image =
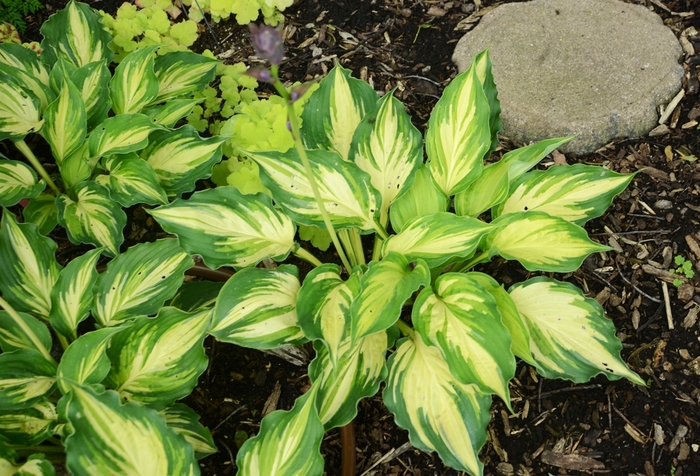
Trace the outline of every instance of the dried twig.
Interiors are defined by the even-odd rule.
[[[617,263],[615,263],[617,269],[620,276],[625,282],[631,286],[638,292],[645,297],[651,300],[652,302],[661,303],[662,301],[649,295],[643,291],[626,278],[622,273]]]

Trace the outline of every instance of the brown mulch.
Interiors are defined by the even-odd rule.
[[[700,116],[697,80],[699,57],[686,58],[686,95],[672,116],[670,135],[615,141],[595,153],[582,156],[554,157],[550,159],[599,164],[624,173],[645,169],[615,201],[607,214],[586,226],[593,239],[610,245],[617,251],[591,257],[578,272],[558,277],[575,283],[600,302],[614,323],[624,347],[623,357],[649,384],[647,388],[599,377],[584,385],[543,379],[521,362],[511,388],[515,415],[509,415],[503,403],[495,397],[488,441],[482,453],[486,475],[582,475],[587,474],[700,476],[700,347],[697,318],[700,299],[700,166],[700,134],[695,126],[684,129],[680,126]],[[450,60],[454,45],[468,26],[478,22],[479,14],[500,2],[482,0],[478,14],[473,1],[393,0],[301,0],[285,11],[288,60],[280,67],[290,80],[302,80],[320,76],[338,61],[381,91],[396,90],[419,129],[424,130],[430,111],[456,71]],[[255,435],[265,407],[287,409],[308,385],[306,370],[269,355],[207,340],[211,365],[186,403],[195,409],[212,432],[221,452],[201,461],[203,475],[235,474],[235,452],[245,435]],[[436,455],[412,449],[405,431],[397,428],[378,395],[359,403],[356,423],[358,475],[455,475],[461,473],[445,467]],[[695,0],[627,0],[653,8],[679,37],[688,26],[700,29],[700,4]],[[228,20],[213,27],[224,48],[236,52],[228,61],[240,61],[252,53],[245,29]],[[338,429],[327,433],[322,447],[328,475],[340,474],[340,442]],[[496,260],[483,268],[508,285],[530,277],[519,265]],[[678,254],[694,262],[696,277],[676,288],[670,271]],[[102,0],[88,4],[113,12],[121,2]],[[194,47],[217,49],[205,32]],[[28,30],[35,33],[43,17],[40,11]],[[65,1],[51,0],[48,7],[60,8]],[[521,145],[503,142],[503,151]],[[694,15],[674,15],[691,11]]]

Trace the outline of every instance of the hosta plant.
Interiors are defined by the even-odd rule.
[[[10,139],[27,160],[0,160],[0,206],[12,206],[25,199],[24,220],[36,224],[44,235],[59,224],[65,228],[71,242],[91,244],[102,249],[103,255],[116,256],[124,239],[122,231],[126,223],[126,215],[122,208],[141,203],[152,205],[168,203],[169,199],[194,190],[196,181],[210,175],[213,165],[221,160],[222,137],[203,138],[189,125],[173,128],[201,100],[192,97],[213,79],[218,61],[192,52],[173,52],[156,56],[157,46],[149,46],[130,53],[111,73],[112,51],[107,47],[113,37],[102,27],[99,15],[87,5],[71,0],[65,9],[52,16],[41,28],[43,38],[41,55],[11,43],[0,44],[0,140]],[[49,160],[38,160],[31,146],[40,147],[51,152]]]
[[[406,429],[415,448],[437,453],[448,466],[480,476],[484,468],[477,455],[486,440],[492,395],[498,395],[510,409],[509,382],[514,376],[517,357],[535,367],[542,376],[584,382],[599,374],[644,383],[620,358],[621,345],[601,306],[574,285],[549,277],[549,273],[575,271],[590,253],[607,253],[611,248],[591,241],[582,225],[602,213],[633,178],[594,165],[553,166],[545,170],[528,171],[568,138],[547,140],[508,152],[498,160],[493,156],[500,127],[500,107],[487,52],[476,55],[469,69],[452,80],[432,112],[424,138],[414,126],[401,103],[390,93],[380,97],[371,87],[337,65],[307,101],[301,131],[291,107],[304,88],[286,92],[277,76],[282,36],[271,28],[253,30],[258,55],[272,60],[273,68],[250,73],[273,84],[290,105],[289,125],[297,146],[285,152],[249,150],[244,153],[259,166],[261,181],[271,194],[245,195],[228,186],[198,192],[149,212],[190,254],[198,254],[209,267],[230,266],[237,270],[211,306],[210,334],[221,341],[263,350],[312,340],[316,355],[308,370],[312,385],[291,410],[274,412],[263,418],[259,434],[242,445],[236,460],[241,475],[322,475],[323,463],[319,449],[324,432],[353,420],[359,400],[376,394],[384,381],[383,399],[399,427]],[[327,228],[341,262],[321,262],[296,239],[297,225]],[[517,262],[533,274],[531,278],[504,289],[495,278],[475,268],[497,256]],[[304,276],[294,264],[273,265],[293,255],[315,266]]]

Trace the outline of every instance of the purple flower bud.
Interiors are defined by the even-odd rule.
[[[290,121],[287,121],[286,123],[286,127],[288,131],[292,132],[292,129]]]
[[[313,81],[311,82],[307,82],[292,88],[290,94],[290,103],[293,103],[303,96],[306,92],[314,83]]]
[[[262,68],[251,68],[246,71],[246,75],[250,76],[254,78],[259,81],[264,82],[273,83],[277,80],[271,74],[269,70]]]
[[[267,25],[263,25],[259,27],[251,23],[249,26],[251,32],[253,44],[257,55],[262,59],[267,60],[274,65],[279,65],[284,55],[284,48],[282,35],[281,31]]]

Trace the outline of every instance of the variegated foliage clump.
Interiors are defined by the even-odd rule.
[[[135,474],[166,475],[199,474],[197,459],[216,451],[209,431],[200,424],[194,411],[176,401],[190,393],[208,362],[202,343],[210,326],[210,311],[162,306],[182,287],[185,270],[194,265],[191,257],[171,238],[137,245],[120,254],[126,217],[122,208],[137,204],[160,205],[195,189],[195,181],[210,175],[213,165],[220,160],[223,137],[201,138],[191,126],[172,128],[199,100],[192,97],[212,80],[218,61],[190,52],[172,52],[155,57],[155,45],[131,53],[110,73],[113,54],[107,46],[113,37],[102,26],[99,15],[85,4],[72,1],[43,25],[42,55],[16,44],[0,43],[0,140],[9,139],[25,157],[27,162],[0,157],[0,308],[0,442],[0,474],[55,474],[51,462],[64,460],[72,474]],[[56,260],[56,243],[46,236],[60,223],[72,242],[96,247],[62,267]],[[29,145],[47,142],[51,156],[38,160]],[[101,275],[95,266],[101,257],[114,257]],[[6,208],[22,203],[20,221]],[[91,315],[96,325],[77,328]]]
[[[633,178],[594,165],[553,166],[545,170],[527,171],[571,137],[547,140],[510,152],[491,162],[501,124],[500,107],[487,52],[476,55],[469,70],[454,78],[433,110],[425,137],[414,127],[402,104],[391,93],[382,96],[337,65],[311,96],[302,113],[301,145],[285,152],[249,150],[244,153],[259,166],[262,183],[271,194],[243,194],[233,187],[217,187],[151,210],[151,214],[191,254],[200,255],[209,267],[232,266],[238,270],[210,306],[212,322],[209,332],[219,340],[262,350],[312,340],[317,356],[308,369],[312,387],[289,411],[275,411],[263,419],[259,434],[245,443],[238,454],[239,475],[321,475],[324,467],[319,450],[324,432],[353,420],[359,400],[376,394],[384,381],[383,400],[416,448],[437,452],[445,464],[473,475],[484,474],[478,455],[486,440],[492,395],[498,395],[510,409],[509,381],[514,377],[517,357],[534,366],[542,376],[584,382],[599,374],[645,384],[620,358],[621,345],[601,306],[573,285],[539,274],[506,290],[492,277],[473,268],[497,255],[518,262],[530,272],[573,272],[590,253],[607,253],[611,248],[591,241],[581,225],[603,213]],[[320,262],[297,240],[297,226],[325,227],[323,207],[339,237],[338,252],[348,266]],[[270,260],[283,262],[291,253],[316,265],[302,280],[295,265],[270,266]],[[276,63],[270,73],[255,71],[278,87]],[[365,253],[361,237],[373,233],[374,249]],[[292,115],[291,130],[297,131]]]

